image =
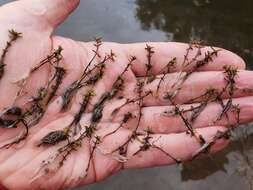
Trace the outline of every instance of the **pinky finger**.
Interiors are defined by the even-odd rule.
[[[215,127],[202,128],[197,130],[198,133],[203,136],[207,143],[204,146],[200,146],[196,139],[185,133],[172,134],[164,135],[152,135],[151,144],[152,145],[149,149],[145,151],[140,149],[143,145],[138,141],[133,141],[128,147],[127,157],[130,158],[124,165],[124,169],[141,168],[146,168],[160,166],[165,165],[169,165],[177,163],[177,161],[185,161],[190,160],[199,155],[200,155],[202,148],[206,145],[211,145],[207,153],[214,153],[221,150],[227,146],[230,141],[225,138],[217,138],[217,135],[227,131],[228,130],[224,127],[215,126]]]

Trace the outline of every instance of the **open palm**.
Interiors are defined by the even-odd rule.
[[[235,105],[240,106],[240,115],[239,124],[253,121],[252,106],[253,97],[251,97],[253,86],[251,82],[253,78],[252,72],[244,71],[245,67],[243,60],[231,52],[224,50],[217,51],[210,47],[201,47],[194,44],[190,49],[188,44],[176,43],[150,43],[130,44],[102,43],[99,38],[95,42],[85,43],[52,35],[53,30],[78,6],[79,0],[21,0],[6,5],[0,8],[0,39],[1,49],[5,49],[10,37],[10,29],[21,33],[22,37],[14,40],[4,58],[4,72],[0,82],[0,107],[2,111],[11,105],[29,107],[32,98],[36,97],[38,90],[46,86],[54,74],[53,64],[57,62],[57,68],[62,67],[65,71],[56,92],[56,96],[51,97],[49,103],[42,103],[46,107],[44,115],[35,126],[29,127],[29,133],[26,139],[10,147],[0,149],[0,188],[15,189],[59,189],[93,183],[101,180],[123,169],[151,167],[170,164],[188,160],[200,153],[201,145],[211,145],[210,153],[215,152],[225,147],[229,143],[225,138],[217,138],[218,133],[227,130],[226,126],[237,125],[238,121]],[[21,124],[17,128],[5,129],[6,125],[2,124],[0,136],[0,147],[12,142],[25,127]],[[194,107],[198,107],[204,99],[208,89],[216,89],[213,91],[225,91],[221,95],[223,103],[215,101],[208,101],[204,107],[200,107],[198,116]],[[234,78],[236,86],[235,92],[231,93],[231,88],[226,88],[228,81],[224,79],[224,66],[236,68],[239,72]],[[54,142],[52,138],[41,140],[51,132],[55,134],[60,131],[63,139]],[[81,84],[71,97],[66,92],[77,83]],[[53,59],[37,69],[42,60],[50,59],[49,55],[54,55]],[[67,130],[72,134],[72,138],[64,136]],[[207,55],[213,56],[205,61]],[[84,79],[79,82],[82,74]],[[233,105],[226,102],[233,101]],[[187,125],[189,119],[192,123]],[[185,77],[186,72],[189,76]]]

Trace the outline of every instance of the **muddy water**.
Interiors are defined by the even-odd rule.
[[[88,41],[97,36],[102,36],[105,41],[128,42],[151,41],[176,41],[187,42],[193,39],[202,41],[206,44],[223,47],[239,54],[246,60],[249,69],[253,68],[253,0],[243,0],[239,1],[233,0],[147,0],[82,0],[80,6],[76,12],[58,29],[56,33],[64,36],[73,38],[77,40]],[[78,190],[129,190],[127,189],[150,190],[156,189],[163,190],[193,190],[197,189],[210,190],[236,190],[241,189],[246,190],[250,190],[250,180],[253,184],[253,173],[252,169],[253,165],[252,151],[253,143],[252,127],[250,125],[239,130],[234,140],[227,149],[207,159],[180,166],[172,166],[142,170],[134,170],[122,172],[100,183],[82,188],[78,188]],[[6,0],[0,0],[0,5],[8,1]]]

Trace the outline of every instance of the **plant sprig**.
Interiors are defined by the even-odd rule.
[[[20,38],[22,37],[22,33],[20,33],[16,31],[13,29],[12,29],[8,31],[9,33],[9,40],[7,41],[2,53],[1,57],[0,58],[0,80],[3,77],[4,73],[4,69],[6,65],[5,61],[6,57],[7,54],[14,42],[15,42]]]
[[[169,63],[165,66],[166,67],[162,69],[163,72],[162,77],[161,77],[156,90],[156,94],[157,96],[161,87],[161,85],[165,78],[168,73],[170,73],[172,68],[176,65],[177,59],[175,56],[173,59],[169,61]]]
[[[53,91],[51,96],[50,99],[54,96],[54,91],[56,92],[59,87],[58,84],[58,83],[62,84],[61,83],[64,76],[63,72],[60,72],[59,65],[59,64],[63,57],[62,54],[63,48],[60,46],[55,50],[38,64],[38,65],[35,66],[30,70],[28,75],[24,78],[19,81],[15,82],[18,84],[19,88],[19,89],[16,94],[14,101],[14,104],[20,96],[21,96],[25,86],[26,86],[28,79],[36,72],[45,65],[47,64],[52,65],[54,65],[56,71],[51,81],[49,79],[46,89],[48,90],[49,87],[52,81],[53,82],[56,78],[56,84],[54,88],[51,90]],[[61,67],[64,72],[66,71]]]
[[[146,47],[145,49],[147,53],[147,58],[146,71],[146,75],[147,83],[149,83],[153,81],[154,77],[152,73],[152,67],[153,69],[152,60],[152,56],[154,55],[155,51],[153,49],[155,48],[151,46],[147,44],[146,43]]]
[[[213,62],[213,59],[216,57],[218,57],[218,52],[221,51],[220,49],[216,50],[215,48],[211,47],[212,51],[208,51],[205,53],[205,57],[203,59],[197,60],[196,56],[197,57],[202,54],[200,49],[196,54],[197,55],[193,58],[194,60],[194,62],[196,62],[192,68],[185,72],[182,71],[179,75],[178,79],[176,80],[172,86],[173,89],[176,88],[172,93],[168,93],[168,94],[164,96],[164,99],[169,99],[173,98],[178,94],[182,87],[182,86],[187,79],[195,72],[198,71],[198,70],[211,62]],[[186,56],[188,57],[187,53]]]

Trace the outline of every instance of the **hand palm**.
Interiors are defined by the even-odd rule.
[[[112,52],[116,55],[115,60],[109,60],[106,64],[103,79],[97,82],[94,89],[96,96],[92,97],[88,109],[80,121],[80,126],[89,126],[93,112],[92,108],[106,92],[111,92],[115,81],[128,65],[131,56],[138,57],[123,76],[124,80],[123,90],[106,102],[103,112],[103,116],[93,136],[98,136],[104,140],[93,150],[96,139],[84,140],[81,147],[70,155],[59,170],[53,175],[40,175],[41,170],[37,170],[42,162],[46,160],[66,143],[60,143],[52,147],[37,147],[39,140],[52,131],[63,129],[71,123],[73,118],[80,108],[80,104],[87,88],[81,90],[73,100],[67,111],[61,112],[62,97],[57,97],[51,102],[42,120],[35,126],[30,129],[28,138],[23,142],[7,150],[1,150],[0,157],[0,182],[5,186],[11,189],[56,189],[92,183],[103,179],[123,168],[141,168],[175,163],[175,158],[182,160],[190,159],[192,155],[199,147],[198,142],[185,133],[186,129],[180,118],[170,116],[164,117],[165,112],[174,108],[168,101],[163,100],[164,95],[181,74],[179,71],[183,68],[179,63],[183,62],[185,53],[189,45],[174,43],[150,43],[154,48],[155,53],[152,58],[152,72],[156,76],[166,64],[176,56],[177,64],[173,68],[175,73],[166,75],[159,90],[157,87],[160,80],[156,79],[150,83],[144,83],[142,95],[150,91],[154,93],[143,99],[142,118],[138,124],[139,112],[137,86],[138,79],[146,75],[147,53],[145,44],[122,45],[114,43],[104,43],[99,50],[99,54],[93,64],[101,62],[103,58]],[[6,65],[4,77],[1,81],[0,107],[5,108],[12,104],[19,87],[13,83],[26,77],[30,70],[60,45],[63,49],[63,59],[61,63],[65,68],[67,73],[57,93],[60,96],[73,81],[78,80],[82,72],[94,55],[94,43],[87,43],[77,42],[64,38],[51,35],[53,28],[61,22],[77,5],[79,1],[57,0],[53,2],[49,0],[41,0],[34,4],[32,0],[23,0],[1,8],[0,19],[2,26],[0,34],[0,44],[5,44],[8,38],[8,29],[14,29],[22,34],[22,38],[13,45],[8,53],[5,61]],[[235,55],[223,49],[213,63],[207,65],[201,69],[208,72],[200,72],[192,75],[185,83],[179,93],[175,98],[175,103],[181,104],[202,95],[214,83],[220,90],[224,85],[223,66],[228,64],[244,70],[244,62]],[[221,120],[214,126],[213,122],[220,110],[219,106],[210,104],[201,114],[201,119],[197,119],[193,126],[202,135],[208,140],[215,136],[218,130],[224,130],[228,123],[226,119]],[[18,99],[17,104],[21,105],[35,94],[38,88],[43,87],[50,76],[49,67],[43,67],[32,76],[32,80],[28,82],[24,90],[27,94]],[[119,147],[129,140],[133,131],[138,125],[138,133],[142,134],[139,139],[144,138],[148,135],[152,136],[153,148],[149,148],[145,151],[135,154],[143,145],[137,139],[132,139],[127,148],[126,155],[122,156]],[[252,120],[250,105],[251,97],[244,97],[245,93],[239,92],[234,95],[236,103],[241,105],[241,112],[242,122],[248,122]],[[250,83],[251,73],[246,71],[241,71],[237,81],[240,88],[253,88]],[[19,128],[9,130],[1,129],[0,142],[2,146],[20,130]],[[124,107],[114,116],[112,111],[134,97],[137,101]],[[222,148],[228,143],[224,140],[219,140],[211,151],[216,151]],[[133,117],[122,127],[122,120],[131,113]],[[155,134],[147,134],[149,127]],[[192,105],[180,105],[186,109]],[[236,122],[231,111],[232,122]],[[211,50],[206,47],[203,51]],[[195,55],[197,50],[191,54]],[[61,159],[57,157],[56,162]],[[86,174],[87,166],[89,169]]]

